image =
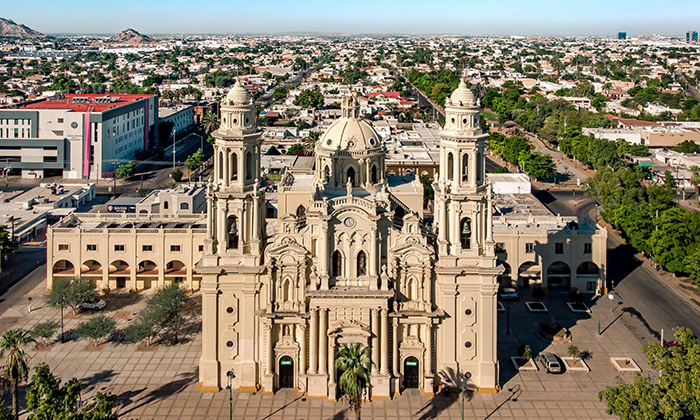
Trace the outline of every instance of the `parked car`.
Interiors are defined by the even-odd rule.
[[[499,291],[498,295],[499,299],[508,301],[509,300],[518,300],[519,298],[517,291],[513,288],[504,288]]]
[[[557,356],[551,353],[542,353],[538,358],[543,365],[547,373],[562,373],[563,371],[562,366]]]
[[[83,304],[78,305],[79,309],[84,310],[101,310],[105,308],[106,307],[106,303],[104,300],[100,299],[95,299],[90,301],[82,303]]]

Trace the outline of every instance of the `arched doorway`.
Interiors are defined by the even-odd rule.
[[[355,186],[355,172],[354,168],[350,167],[347,171],[347,178],[350,182],[353,187]]]
[[[419,363],[417,358],[411,356],[406,358],[404,362],[404,389],[419,388]]]
[[[288,356],[283,356],[279,361],[279,388],[294,388],[294,362],[292,358]]]
[[[522,263],[518,270],[518,283],[520,287],[529,287],[530,285],[542,283],[540,279],[541,269],[535,262],[530,261]]]
[[[551,288],[563,288],[568,289],[571,284],[571,270],[567,263],[561,261],[557,261],[550,265],[547,271],[547,286]]]

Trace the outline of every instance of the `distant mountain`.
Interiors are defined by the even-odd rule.
[[[45,35],[30,28],[22,24],[18,24],[11,20],[3,18],[0,18],[0,37],[28,38],[34,38],[45,37]]]
[[[109,38],[106,42],[115,43],[150,43],[155,42],[151,37],[141,34],[134,29],[128,28],[120,33]]]

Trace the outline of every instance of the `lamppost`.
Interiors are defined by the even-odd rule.
[[[468,389],[467,386],[467,380],[471,379],[471,374],[470,372],[466,372],[463,374],[459,374],[460,387],[461,401],[461,416],[462,420],[464,420],[464,401],[465,395]]]
[[[226,373],[227,377],[227,386],[226,388],[229,392],[229,416],[230,420],[232,420],[232,388],[231,384],[232,380],[235,376],[233,372],[233,370],[230,370]]]

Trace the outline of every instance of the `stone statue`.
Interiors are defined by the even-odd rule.
[[[352,181],[350,177],[348,177],[348,180],[346,184],[347,194],[349,196],[353,195],[352,194],[352,192],[353,186]]]

